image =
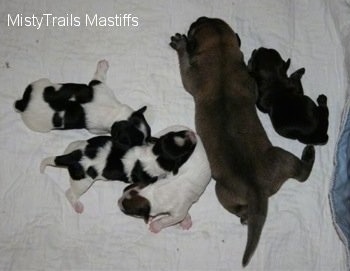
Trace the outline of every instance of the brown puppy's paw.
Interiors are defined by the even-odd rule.
[[[170,46],[177,51],[181,50],[185,50],[187,46],[187,39],[186,35],[182,35],[178,33],[175,34],[175,35],[171,37],[171,39]]]
[[[324,95],[322,94],[318,96],[317,101],[318,105],[322,106],[326,106],[327,104],[327,97]]]

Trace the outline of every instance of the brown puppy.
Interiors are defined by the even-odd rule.
[[[195,115],[196,129],[202,140],[208,156],[213,177],[216,181],[216,193],[220,203],[230,212],[240,217],[242,222],[248,224],[248,238],[242,262],[243,266],[247,265],[257,246],[267,213],[268,197],[276,193],[284,182],[290,178],[294,178],[301,182],[307,179],[310,173],[314,162],[315,152],[313,146],[306,146],[303,152],[301,160],[292,154],[280,148],[272,146],[258,118],[255,106],[257,95],[256,85],[249,74],[240,49],[238,36],[226,23],[219,19],[212,19],[201,17],[191,25],[187,36],[178,34],[172,37],[170,45],[177,51],[179,58],[181,75],[185,89],[193,96],[195,103]]]

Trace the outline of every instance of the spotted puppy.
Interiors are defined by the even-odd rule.
[[[327,129],[328,131],[328,119],[329,113],[327,105],[327,97],[324,95],[319,95],[317,99],[318,106],[310,98],[304,94],[303,88],[301,82],[301,78],[305,72],[304,68],[297,70],[288,77],[287,73],[290,63],[290,59],[284,61],[276,50],[262,47],[253,51],[248,66],[251,75],[255,78],[258,88],[258,95],[257,106],[260,111],[269,114],[271,121],[276,132],[282,136],[292,139],[296,139],[305,144],[311,144],[315,145],[322,144],[326,144],[328,140]]]
[[[192,224],[191,218],[189,214],[189,210],[193,203],[196,202],[204,191],[211,178],[211,173],[209,163],[204,148],[200,139],[194,132],[191,136],[193,143],[196,138],[196,146],[191,156],[178,170],[177,174],[172,173],[164,178],[146,186],[138,184],[134,184],[129,186],[125,189],[122,197],[118,200],[118,204],[121,210],[126,214],[144,218],[145,222],[149,224],[149,231],[156,233],[165,228],[179,223],[182,228],[189,229]],[[178,126],[168,128],[172,130],[180,130],[185,128]],[[181,143],[181,139],[178,143]]]
[[[106,74],[109,66],[107,60],[102,60],[98,62],[96,71],[93,78],[88,85],[84,84],[69,83],[61,84],[54,84],[48,79],[40,79],[30,84],[25,90],[22,99],[16,101],[14,105],[15,109],[21,114],[22,119],[26,126],[32,130],[39,132],[47,132],[54,129],[78,129],[85,128],[95,134],[100,134],[109,133],[112,126],[115,121],[126,120],[133,114],[134,110],[127,105],[120,103],[115,97],[112,90],[106,84]],[[144,121],[145,128],[149,125]]]
[[[94,137],[86,141],[75,141],[68,146],[63,155],[53,157],[49,157],[43,160],[40,167],[42,173],[47,165],[65,167],[68,169],[70,176],[70,187],[66,192],[66,196],[69,201],[77,213],[82,213],[84,209],[83,204],[78,199],[86,192],[95,181],[99,180],[108,181],[117,180],[129,183],[141,183],[144,185],[155,182],[159,178],[171,172],[175,175],[179,168],[187,159],[193,151],[195,144],[192,133],[189,131],[170,132],[157,139],[152,137],[151,142],[144,144],[144,136],[139,130],[135,128],[132,121],[121,121],[114,124],[111,130],[111,136],[100,136]]]

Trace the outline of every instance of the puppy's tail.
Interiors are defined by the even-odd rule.
[[[40,166],[40,173],[44,173],[46,166],[56,166],[55,159],[57,157],[53,156],[50,156],[52,157],[48,157],[42,160]]]
[[[255,188],[250,190],[248,197],[248,222],[247,220],[248,228],[248,233],[247,242],[242,262],[244,268],[249,262],[258,244],[263,227],[266,219],[268,206],[268,197],[259,191]]]
[[[16,110],[20,112],[24,112],[27,107],[29,103],[32,91],[32,87],[30,84],[25,90],[23,94],[23,96],[21,100],[19,100],[15,101],[14,106]]]

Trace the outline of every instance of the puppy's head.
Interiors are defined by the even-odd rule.
[[[189,130],[184,130],[176,132],[170,132],[160,137],[155,144],[153,148],[153,152],[157,157],[157,162],[163,169],[177,174],[179,169],[187,160],[191,155],[196,146],[197,140],[196,136],[194,132]]]
[[[261,47],[261,48],[253,50],[251,57],[248,62],[248,68],[250,73],[258,80],[260,79],[263,80],[269,79],[273,77],[283,78],[287,78],[287,71],[290,65],[290,58],[286,61],[283,60],[280,55],[277,51],[273,49],[269,49]]]
[[[132,147],[142,145],[151,140],[151,131],[150,127],[144,117],[143,114],[147,107],[142,107],[142,108],[132,113],[128,120],[119,121],[114,123],[111,128],[111,134],[114,145],[122,149],[127,150]]]
[[[240,45],[240,38],[232,29],[227,23],[220,19],[214,18],[200,17],[193,23],[191,25],[188,31],[187,38],[188,36],[188,48],[187,48],[190,53],[193,52],[214,47],[220,47],[227,46],[239,49]]]
[[[150,217],[151,206],[150,203],[146,198],[142,197],[139,193],[142,188],[143,187],[138,184],[131,184],[125,188],[122,196],[118,201],[118,205],[121,211],[126,214],[132,216],[145,219],[144,220],[147,224]]]

